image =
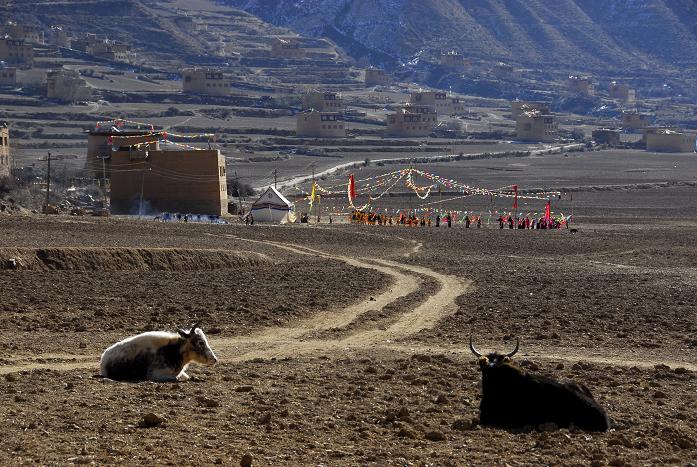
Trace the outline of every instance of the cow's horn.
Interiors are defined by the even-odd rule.
[[[474,346],[472,341],[472,337],[470,336],[469,344],[471,352],[474,354],[478,357],[481,357],[482,355]]]
[[[196,322],[192,327],[190,330],[190,333],[192,333],[199,327],[200,323],[201,322]]]
[[[516,338],[516,346],[514,350],[508,354],[507,353],[507,357],[511,358],[512,357],[516,354],[519,349],[519,338]]]

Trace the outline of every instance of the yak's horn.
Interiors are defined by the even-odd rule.
[[[508,354],[507,353],[507,357],[511,358],[512,357],[518,352],[519,348],[519,338],[516,338],[516,346],[514,350]]]
[[[470,336],[469,344],[471,352],[474,354],[478,357],[481,357],[482,355],[474,346],[472,341],[472,337]]]

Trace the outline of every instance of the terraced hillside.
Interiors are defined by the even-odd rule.
[[[697,64],[697,4],[689,0],[653,0],[641,1],[619,0],[436,0],[425,2],[414,0],[311,0],[300,2],[292,0],[226,0],[227,4],[242,8],[270,22],[312,35],[329,35],[343,41],[349,50],[358,55],[373,52],[374,57],[386,56],[398,62],[436,54],[452,48],[458,49],[471,58],[486,61],[505,60],[525,66],[538,67],[542,65],[595,70],[606,68],[617,71],[659,68],[669,71],[675,66],[694,68]]]

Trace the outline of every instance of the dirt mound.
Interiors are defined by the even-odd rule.
[[[256,252],[200,249],[156,248],[0,248],[0,270],[25,270],[40,271],[63,270],[88,271],[193,271],[248,267],[270,262],[270,258]]]

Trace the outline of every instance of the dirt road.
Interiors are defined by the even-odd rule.
[[[288,326],[272,326],[245,336],[226,338],[210,338],[211,344],[223,361],[240,362],[258,359],[293,357],[314,354],[324,354],[347,349],[363,350],[372,348],[402,352],[447,353],[453,354],[468,353],[468,349],[449,346],[433,346],[405,345],[399,342],[423,330],[432,328],[443,318],[457,311],[456,299],[470,290],[472,282],[454,276],[442,274],[425,267],[384,260],[336,255],[303,246],[271,241],[254,240],[228,235],[219,235],[225,238],[269,245],[299,255],[310,255],[343,262],[355,267],[376,270],[389,278],[381,293],[344,308],[321,311],[306,319],[302,319]],[[5,359],[8,364],[0,366],[0,374],[43,368],[58,370],[98,368],[99,353],[88,355],[66,354],[45,354],[29,357]],[[689,362],[660,359],[638,359],[632,356],[592,354],[570,349],[566,353],[558,350],[553,353],[535,351],[521,354],[531,357],[551,360],[584,361],[628,367],[654,367],[658,362],[697,371],[697,365]],[[340,337],[321,337],[324,331],[343,331],[366,313],[384,308],[390,305],[397,306],[402,310],[388,326],[375,323],[342,333]],[[406,302],[405,297],[423,288],[425,277],[438,284],[435,293],[428,293],[421,303]],[[414,242],[412,249],[406,253],[406,257],[418,254],[422,244]]]
[[[455,299],[469,289],[471,282],[452,276],[444,275],[424,267],[403,264],[392,261],[340,256],[301,246],[269,241],[251,240],[226,235],[222,237],[266,244],[300,255],[312,255],[343,262],[356,267],[376,270],[390,278],[382,292],[342,309],[321,311],[309,318],[301,320],[287,327],[270,327],[247,336],[233,338],[211,339],[211,344],[222,359],[229,361],[244,361],[259,358],[282,357],[329,351],[336,348],[366,348],[376,345],[385,345],[433,326],[443,317],[458,310]],[[47,368],[67,370],[96,367],[99,355],[47,354],[19,359],[8,365],[0,366],[0,374],[39,368]],[[362,315],[372,310],[379,310],[391,304],[397,304],[404,307],[404,312],[387,328],[364,328],[337,339],[311,337],[311,335],[329,330],[345,328]],[[408,303],[398,304],[404,297],[419,290],[423,283],[422,277],[427,277],[437,282],[439,290],[415,307]],[[412,253],[418,252],[421,244],[415,244]]]

